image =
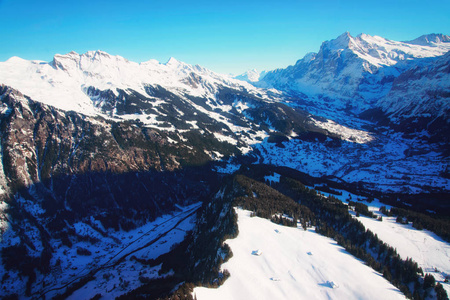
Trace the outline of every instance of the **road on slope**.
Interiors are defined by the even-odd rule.
[[[83,285],[92,280],[97,273],[102,270],[114,267],[127,258],[127,257],[136,252],[154,244],[174,230],[184,221],[196,213],[201,206],[201,204],[199,204],[188,210],[181,212],[165,221],[156,225],[151,229],[144,233],[133,241],[128,244],[119,251],[107,261],[97,268],[89,271],[87,267],[80,271],[79,275],[75,277],[69,282],[60,286],[54,287],[50,287],[44,291],[34,293],[33,296],[37,296],[40,298],[44,298],[48,293],[66,288],[70,288],[71,285],[74,285],[84,280],[87,280]],[[143,245],[139,247],[141,241],[152,232],[156,231],[156,229],[168,223],[176,223],[173,225],[167,224],[171,227],[164,229],[154,238]],[[132,248],[132,246],[137,246],[137,248]]]

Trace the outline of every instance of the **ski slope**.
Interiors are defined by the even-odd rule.
[[[231,276],[222,286],[216,289],[211,289],[200,287],[193,289],[197,299],[281,299],[295,296],[299,299],[405,299],[401,292],[387,281],[379,274],[349,254],[333,240],[317,234],[311,229],[305,231],[300,228],[292,228],[274,224],[268,220],[256,217],[251,218],[249,212],[237,208],[239,232],[238,238],[227,241],[233,252],[233,257],[221,267],[230,271]],[[260,250],[261,255],[252,255],[252,251]]]

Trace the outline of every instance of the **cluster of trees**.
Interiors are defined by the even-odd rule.
[[[279,224],[285,226],[293,227],[297,227],[297,220],[293,218],[289,218],[282,215],[278,216],[279,215],[274,215],[270,220],[274,223]],[[306,227],[307,226],[303,227],[306,231]]]
[[[423,288],[427,291],[427,294],[430,290],[434,289],[434,290],[436,294],[436,298],[439,300],[443,300],[448,299],[446,292],[441,283],[436,283],[434,276],[430,274],[426,274],[424,278]]]
[[[377,217],[372,213],[374,212],[369,211],[368,206],[363,203],[351,201],[349,201],[347,205],[355,207],[355,212],[358,214],[360,214],[373,218]]]
[[[386,206],[381,206],[379,210],[380,212],[387,216],[392,216],[392,215],[391,211],[386,208]]]
[[[437,216],[433,217],[429,215],[422,213],[402,208],[392,207],[390,210],[389,214],[401,217],[408,221],[408,222],[412,222],[413,227],[420,230],[425,229],[429,230],[435,233],[441,237],[448,242],[450,242],[450,218],[442,218]]]
[[[237,175],[235,181],[241,190],[241,194],[235,198],[235,204],[247,210],[253,211],[255,215],[264,218],[269,219],[279,224],[284,224],[290,226],[297,226],[297,221],[301,222],[302,228],[306,229],[310,224],[314,224],[315,219],[314,215],[309,208],[296,202],[291,198],[285,195],[263,183],[255,180],[243,175]],[[292,222],[288,218],[279,217],[280,213],[286,215],[292,218]]]
[[[315,186],[315,190],[316,190],[324,192],[335,195],[342,195],[342,192],[340,191],[335,190],[326,185],[317,185]]]
[[[152,280],[123,296],[124,299],[143,299],[147,298],[156,299],[192,299],[192,290],[194,286],[199,286],[216,287],[222,284],[230,275],[229,271],[221,270],[221,265],[234,255],[225,240],[238,236],[237,217],[232,205],[234,194],[231,181],[223,185],[223,189],[208,201],[204,201],[198,214],[196,226],[193,231],[188,233],[187,238],[169,252],[155,259],[149,260],[143,260],[135,257],[131,258],[145,264],[156,265],[161,264],[160,276],[173,269],[174,276]],[[187,282],[175,292],[171,293],[174,287],[181,282]]]

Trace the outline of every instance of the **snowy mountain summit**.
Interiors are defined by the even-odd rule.
[[[430,34],[426,35],[423,35],[416,39],[409,41],[404,42],[408,44],[413,44],[425,46],[434,46],[439,47],[439,44],[444,43],[450,43],[450,36],[441,34]]]
[[[233,77],[236,79],[252,83],[263,79],[267,72],[265,71],[260,72],[255,69],[252,69],[240,75]]]
[[[426,65],[430,63],[450,50],[449,36],[438,34],[427,35],[409,42],[397,42],[380,37],[361,34],[355,37],[346,32],[333,40],[327,41],[322,44],[318,53],[310,53],[298,61],[295,65],[269,72],[258,84],[259,86],[272,87],[292,93],[301,93],[311,97],[328,98],[334,108],[343,109],[350,107],[360,112],[373,107],[377,100],[383,97],[390,91],[394,79],[409,69]]]
[[[193,66],[179,61],[174,58],[169,59],[168,63],[160,63],[155,60],[139,63],[130,61],[120,56],[114,56],[102,51],[89,51],[83,54],[72,52],[62,55],[56,54],[51,62],[29,61],[14,57],[5,62],[0,62],[0,82],[18,90],[36,100],[66,110],[72,110],[93,116],[98,113],[88,92],[89,88],[93,88],[103,91],[110,91],[118,97],[119,90],[131,90],[146,95],[146,89],[150,86],[163,86],[179,93],[205,97],[214,95],[213,87],[219,85],[232,86],[241,86],[245,84],[210,71],[197,65]],[[250,85],[248,89],[254,89]]]

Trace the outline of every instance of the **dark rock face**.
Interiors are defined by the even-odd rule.
[[[8,223],[18,242],[2,246],[1,254],[5,269],[26,277],[27,297],[40,289],[34,284],[38,275],[52,272],[59,264],[53,257],[55,245],[63,245],[69,248],[81,241],[74,229],[77,222],[89,224],[104,236],[106,231],[129,230],[153,220],[162,215],[176,211],[178,204],[182,206],[198,202],[206,202],[219,183],[219,177],[210,167],[211,158],[204,150],[216,150],[227,155],[238,153],[234,146],[214,140],[213,135],[204,136],[196,131],[184,131],[183,142],[178,134],[145,127],[138,122],[125,121],[115,122],[98,117],[89,117],[73,112],[64,112],[31,100],[17,91],[2,85],[0,89],[1,110],[0,127],[2,168],[0,176],[2,191],[1,199],[3,207],[0,221]],[[96,243],[96,237],[81,237],[90,243]],[[91,218],[99,221],[103,229],[95,227]]]
[[[44,209],[48,224],[56,230],[63,229],[65,220],[70,223],[91,215],[99,215],[110,216],[114,222],[105,223],[105,227],[124,228],[153,219],[162,213],[173,210],[175,204],[187,204],[195,201],[199,201],[209,193],[209,186],[215,179],[207,163],[212,159],[204,153],[204,144],[195,144],[196,132],[186,133],[194,137],[182,143],[169,142],[169,133],[149,128],[145,128],[133,122],[122,122],[118,123],[99,118],[88,117],[72,112],[63,112],[28,99],[16,91],[2,86],[1,95],[3,110],[1,121],[1,141],[4,189],[8,192],[2,195],[10,204],[12,209],[21,209],[11,196],[19,196],[37,203]],[[219,150],[225,153],[234,153],[235,149],[228,144]],[[221,142],[211,143],[210,148],[221,147]],[[180,138],[173,134],[172,141]]]
[[[44,185],[57,203],[67,203],[67,199],[77,194],[77,189],[83,190],[86,199],[99,206],[102,201],[88,195],[95,194],[110,195],[111,202],[118,197],[114,193],[125,194],[113,188],[121,185],[117,181],[112,187],[109,180],[116,181],[119,176],[126,182],[130,181],[126,174],[139,174],[176,171],[185,172],[185,168],[204,165],[213,160],[211,153],[219,152],[223,157],[235,156],[240,154],[239,146],[245,145],[226,124],[193,107],[192,102],[206,110],[214,111],[203,99],[191,97],[184,99],[160,87],[148,87],[147,96],[129,91],[121,93],[117,96],[111,91],[102,91],[92,88],[87,88],[87,93],[96,99],[96,104],[106,113],[110,112],[130,114],[134,110],[140,114],[148,114],[152,107],[152,98],[168,100],[158,108],[158,118],[176,129],[172,131],[147,127],[137,120],[116,122],[99,117],[90,117],[69,111],[62,111],[32,100],[17,91],[2,85],[0,92],[2,109],[1,125],[1,141],[3,168],[3,185],[9,195],[36,185]],[[270,127],[276,130],[282,135],[288,135],[292,132],[302,135],[310,131],[325,137],[330,133],[311,124],[308,113],[295,110],[283,104],[268,103],[248,93],[227,88],[221,88],[214,105],[232,105],[236,98],[252,106],[246,110],[246,117],[234,107],[228,112],[222,111],[216,112],[240,127],[248,128],[249,132],[242,132],[242,136],[248,136],[254,130],[271,131]],[[213,133],[234,137],[238,141],[235,145],[217,139]],[[198,128],[193,128],[189,121],[195,121]],[[106,184],[97,182],[101,176]],[[140,176],[137,182],[146,176]]]

